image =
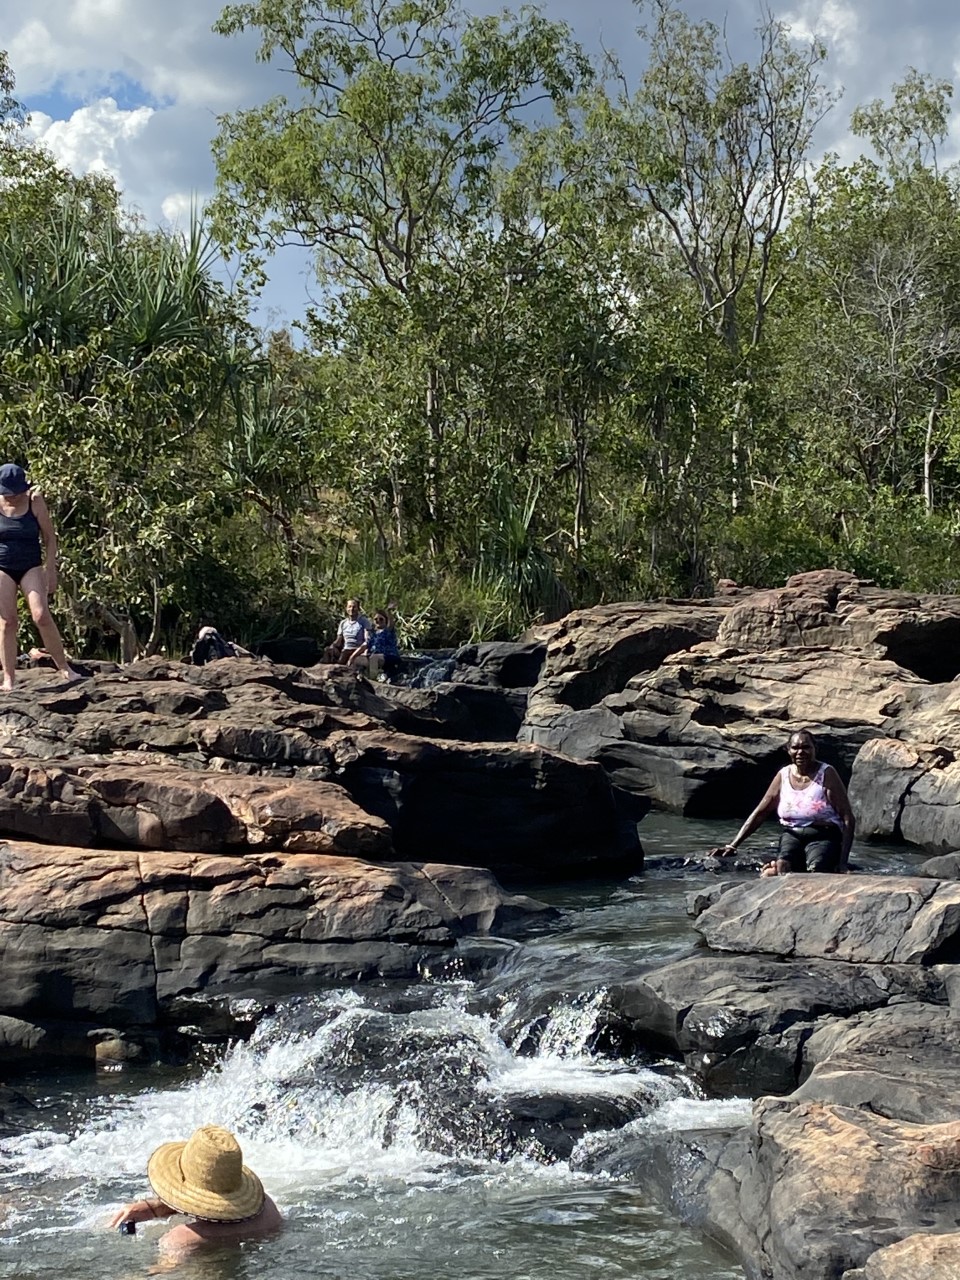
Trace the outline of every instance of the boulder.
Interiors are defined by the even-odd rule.
[[[878,739],[865,745],[858,754],[851,779],[850,794],[861,836],[885,839],[902,839],[938,854],[960,849],[960,727],[948,719],[945,712],[944,735],[956,744]]]
[[[25,1021],[93,1020],[121,1028],[172,1019],[183,1000],[249,993],[262,999],[301,990],[309,983],[379,976],[412,978],[423,960],[466,934],[498,928],[541,909],[528,899],[504,895],[488,872],[469,868],[398,863],[374,866],[351,859],[308,854],[252,854],[242,857],[130,850],[94,851],[8,841],[0,845],[0,1012]]]
[[[842,1019],[864,1010],[883,1009],[891,1000],[918,999],[945,1002],[943,983],[937,975],[917,966],[852,964],[834,960],[783,961],[764,956],[732,956],[698,953],[611,989],[609,999],[618,1032],[627,1042],[679,1054],[713,1094],[745,1096],[791,1092],[798,1083],[801,1046],[826,1014],[843,1027]],[[930,1010],[946,1020],[945,1009]]]
[[[26,672],[21,686],[0,705],[0,766],[0,831],[70,845],[120,844],[185,849],[285,848],[380,858],[397,851],[419,860],[482,863],[528,878],[548,866],[565,875],[640,866],[635,813],[625,811],[602,771],[528,745],[467,743],[448,736],[458,728],[513,737],[523,692],[462,685],[420,690],[392,689],[330,665],[310,671],[247,660],[225,659],[198,668],[152,658],[71,686],[44,684],[41,672]],[[397,733],[398,725],[423,732]]]
[[[864,1267],[844,1273],[842,1280],[955,1280],[960,1274],[960,1233],[955,1232],[947,1234],[919,1233],[876,1252],[869,1257]]]
[[[821,958],[869,964],[914,964],[953,963],[960,957],[960,884],[913,877],[805,874],[765,879],[736,886],[721,894],[697,916],[694,927],[714,950],[773,955],[790,958]]]
[[[630,602],[575,611],[553,626],[548,635],[545,661],[540,680],[531,695],[525,731],[527,740],[561,748],[563,744],[553,738],[554,720],[566,709],[577,711],[593,707],[609,694],[622,690],[633,675],[656,669],[668,655],[715,637],[729,600]],[[556,732],[563,733],[562,722]]]
[[[580,763],[534,745],[476,744],[433,741],[378,732],[332,734],[328,743],[339,781],[364,809],[388,821],[397,851],[403,857],[422,858],[488,866],[501,878],[527,880],[640,869],[643,863],[634,820],[622,818],[608,780],[599,766]]]
[[[537,683],[546,655],[546,644],[537,640],[516,642],[488,642],[464,646],[455,653],[453,668],[450,677],[451,682],[510,689],[528,689]]]
[[[960,1053],[956,1047],[960,1025],[955,1010],[917,1003],[900,1003],[861,1011],[853,1016],[839,1008],[820,1020],[802,1046],[802,1083],[793,1097],[862,1108],[890,1118],[921,1124],[948,1122],[960,1116]]]
[[[960,1194],[960,1165],[937,1170],[922,1162],[918,1155],[926,1144],[956,1151],[956,1125],[932,1126],[907,1124],[872,1114],[869,1110],[762,1098],[755,1106],[748,1159],[737,1167],[740,1213],[756,1242],[760,1273],[774,1280],[835,1280],[847,1270],[866,1265],[873,1254],[921,1231],[953,1233],[956,1229]],[[721,1168],[717,1176],[725,1181],[731,1175]]]

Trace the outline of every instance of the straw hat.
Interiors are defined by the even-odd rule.
[[[233,1134],[221,1127],[209,1125],[197,1129],[188,1141],[166,1143],[155,1150],[148,1161],[147,1176],[154,1190],[162,1201],[174,1209],[210,1221],[228,1222],[239,1221],[256,1215],[264,1203],[264,1190],[258,1177],[242,1163],[241,1150]]]

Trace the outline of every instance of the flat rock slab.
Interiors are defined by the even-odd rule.
[[[362,810],[342,787],[330,782],[190,770],[144,760],[140,765],[0,760],[0,831],[79,847],[109,842],[149,849],[238,851],[259,848],[381,858],[393,857],[391,834],[386,822]]]
[[[824,1015],[832,1015],[840,1028],[848,1015],[885,1006],[892,1000],[947,1000],[938,974],[912,965],[859,965],[830,960],[780,960],[765,956],[735,956],[700,953],[653,971],[629,983],[611,989],[609,998],[618,1023],[640,1044],[679,1053],[713,1092],[744,1096],[790,1092],[798,1084],[800,1047]],[[931,1013],[946,1018],[947,1010],[931,1008]]]
[[[10,841],[0,844],[0,1011],[22,1019],[96,1019],[123,1026],[174,1019],[177,1002],[201,994],[209,997],[245,991],[264,998],[302,989],[312,981],[413,976],[424,957],[450,947],[459,936],[487,930],[541,908],[527,899],[505,895],[489,873],[478,869],[398,863],[372,866],[356,860],[309,854],[261,854],[231,857],[206,854],[68,849]]]
[[[918,1123],[944,1123],[960,1117],[960,1020],[952,1009],[917,1003],[902,1003],[860,1012],[850,1016],[821,1018],[801,1048],[803,1082],[793,1097],[868,1109],[887,1117]]]
[[[841,1280],[956,1280],[960,1273],[960,1233],[937,1235],[922,1233],[873,1253],[863,1268],[845,1272]]]
[[[866,964],[928,964],[960,958],[960,883],[935,881],[918,877],[796,874],[738,885],[716,895],[712,905],[701,911],[693,925],[712,949],[723,951],[766,954],[790,958],[826,958]]]

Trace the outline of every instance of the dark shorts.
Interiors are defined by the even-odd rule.
[[[793,872],[836,872],[840,866],[842,834],[837,827],[830,825],[825,827],[809,826],[794,828],[783,828],[780,835],[779,858],[788,862]]]
[[[31,564],[24,566],[13,567],[0,564],[0,572],[4,573],[8,576],[19,586],[24,576],[35,568],[40,567],[42,562],[38,560],[35,564]]]

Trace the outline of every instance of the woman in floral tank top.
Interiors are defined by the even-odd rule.
[[[814,737],[805,729],[791,734],[787,748],[791,763],[778,771],[760,802],[743,824],[732,842],[714,851],[722,857],[732,855],[741,843],[776,810],[780,822],[781,832],[778,858],[762,868],[761,875],[777,875],[793,871],[846,872],[849,854],[855,831],[855,820],[843,782],[833,767],[817,760]]]

